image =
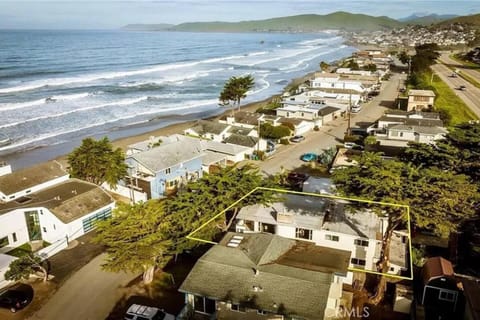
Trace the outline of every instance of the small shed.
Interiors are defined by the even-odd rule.
[[[422,277],[424,287],[422,297],[422,303],[426,309],[430,309],[443,310],[447,312],[453,312],[456,310],[458,301],[462,286],[454,277],[454,271],[451,262],[441,257],[434,257],[428,259],[425,263],[422,269]]]

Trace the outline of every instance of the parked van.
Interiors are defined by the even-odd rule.
[[[125,320],[175,320],[175,316],[168,314],[157,308],[135,304],[132,304],[128,309],[124,317]]]

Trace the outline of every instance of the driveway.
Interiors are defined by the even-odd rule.
[[[82,268],[66,281],[62,287],[57,291],[41,309],[28,319],[35,320],[67,319],[70,320],[94,320],[105,319],[109,314],[111,310],[122,295],[121,288],[126,286],[129,282],[136,278],[139,274],[125,273],[112,273],[101,270],[101,265],[106,256],[103,254],[98,256]]]
[[[324,150],[339,144],[343,144],[343,138],[348,126],[348,118],[339,118],[321,127],[318,132],[312,131],[305,134],[306,139],[302,142],[279,147],[276,153],[270,158],[265,161],[255,163],[264,174],[270,175],[281,171],[282,168],[290,170],[301,166],[306,163],[300,160],[301,155],[305,153],[311,152],[319,154]],[[406,75],[394,74],[389,81],[383,82],[381,93],[371,101],[362,105],[362,110],[354,115],[352,112],[351,128],[363,123],[372,123],[382,116],[389,107],[393,107],[398,94],[398,89],[401,85]]]

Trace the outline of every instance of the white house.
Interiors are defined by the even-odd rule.
[[[356,209],[347,201],[339,201],[315,196],[287,194],[282,194],[283,201],[274,203],[268,207],[260,204],[247,206],[241,209],[237,216],[236,231],[245,233],[254,232],[269,232],[287,238],[311,241],[317,245],[337,249],[351,251],[351,257],[349,267],[354,268],[376,271],[375,263],[379,260],[382,238],[387,226],[387,219],[378,217],[373,211]],[[397,274],[402,270],[408,269],[405,259],[395,266],[390,260],[391,273]],[[351,284],[353,280],[353,273],[349,272],[344,282]],[[399,246],[400,250],[406,251],[406,246]]]
[[[340,76],[336,74],[322,74],[320,75],[316,75],[315,79],[310,80],[310,84],[311,88],[316,89],[338,89],[350,91],[353,93],[361,94],[367,91],[360,81],[344,80],[340,79]]]
[[[94,229],[94,222],[109,217],[115,205],[114,200],[104,191],[99,187],[93,184],[75,179],[65,181],[23,197],[15,201],[0,204],[0,245],[0,253],[5,253],[28,242],[45,241],[53,245],[70,241]]]
[[[65,181],[69,179],[69,175],[59,163],[55,161],[50,161],[45,163],[15,171],[12,173],[8,173],[0,176],[0,203],[14,201],[22,197]]]
[[[228,135],[228,131],[231,125],[228,124],[205,120],[198,120],[193,127],[184,130],[184,134],[187,135],[205,138],[215,141],[222,142]]]

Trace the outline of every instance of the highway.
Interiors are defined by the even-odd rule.
[[[443,81],[460,97],[475,114],[480,119],[480,89],[476,87],[472,84],[459,76],[457,77],[451,77],[453,71],[444,64],[440,63],[432,66],[432,69],[435,73]],[[459,67],[458,68],[462,74],[464,72],[473,78],[473,75],[478,78],[480,83],[480,73],[473,70],[463,69]],[[464,90],[457,89],[462,85],[466,86]],[[441,62],[446,61],[443,60],[444,54],[442,57]],[[446,57],[451,60],[448,56]],[[455,62],[457,65],[459,64]]]
[[[472,78],[476,81],[480,83],[480,71],[476,70],[469,66],[464,65],[450,58],[451,53],[447,53],[443,52],[440,57],[439,60],[444,64],[452,68],[457,69],[462,73]]]

